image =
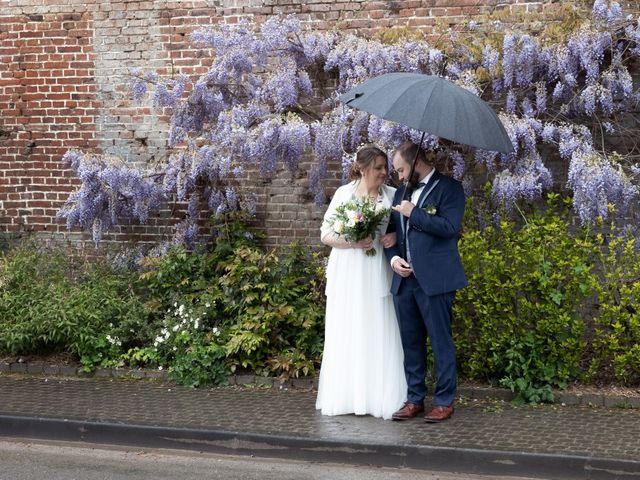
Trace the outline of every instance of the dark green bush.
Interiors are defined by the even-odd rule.
[[[133,288],[136,278],[134,272],[112,268],[106,261],[98,260],[88,262],[72,250],[60,247],[44,248],[34,243],[28,242],[0,257],[0,352],[7,354],[38,354],[61,351],[76,354],[86,369],[90,370],[117,356],[122,350],[145,340],[139,336],[146,323],[146,317],[143,306]]]
[[[145,259],[142,263],[145,269],[140,278],[140,287],[146,294],[146,304],[154,314],[158,328],[156,339],[163,338],[152,352],[131,352],[130,358],[146,358],[150,363],[168,366],[176,378],[185,380],[189,384],[206,384],[205,371],[199,380],[186,376],[188,369],[177,366],[195,362],[195,352],[215,352],[215,369],[222,363],[233,372],[240,368],[264,375],[275,374],[283,378],[313,373],[322,351],[324,306],[324,276],[319,257],[296,245],[290,245],[280,254],[265,251],[257,245],[255,232],[248,232],[243,220],[229,216],[219,227],[221,233],[209,252],[188,252],[181,248],[174,248],[163,257]],[[174,330],[190,337],[187,343]],[[181,327],[186,317],[191,329]],[[197,317],[199,328],[192,328]],[[227,355],[222,359],[220,346]]]

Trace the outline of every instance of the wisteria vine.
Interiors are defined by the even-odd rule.
[[[428,134],[424,146],[447,158],[451,173],[469,188],[479,168],[491,179],[493,199],[508,206],[522,200],[535,200],[554,185],[554,178],[544,159],[558,157],[568,164],[566,188],[572,191],[575,212],[584,223],[615,213],[626,216],[640,195],[637,159],[640,153],[628,121],[640,105],[640,95],[629,70],[640,58],[640,20],[624,14],[616,1],[595,0],[590,19],[556,43],[543,43],[539,38],[497,22],[469,23],[469,39],[452,33],[452,47],[442,49],[420,40],[389,42],[347,34],[306,31],[294,17],[273,17],[259,27],[247,22],[197,30],[193,35],[194,44],[213,53],[211,68],[198,78],[179,75],[166,79],[153,72],[136,73],[131,84],[133,97],[140,102],[150,95],[155,108],[171,112],[168,145],[172,152],[167,161],[152,173],[110,158],[70,150],[65,156],[81,181],[80,189],[71,195],[60,213],[71,229],[77,225],[92,231],[96,242],[115,225],[131,218],[143,223],[169,200],[186,203],[185,220],[177,226],[174,241],[193,245],[199,238],[198,220],[204,207],[214,216],[235,209],[255,210],[255,201],[239,188],[248,169],[263,178],[271,178],[284,167],[294,174],[302,157],[311,153],[316,163],[309,173],[309,187],[318,205],[324,203],[324,182],[332,165],[342,165],[345,179],[354,152],[361,143],[373,142],[389,150],[408,138],[418,142],[421,133],[340,105],[336,96],[364,80],[387,72],[402,71],[442,75],[487,100],[499,113],[516,151],[507,155],[456,146]],[[336,88],[324,101],[321,117],[310,106],[315,95],[313,72],[320,68],[336,78]],[[612,137],[624,151],[613,154]]]

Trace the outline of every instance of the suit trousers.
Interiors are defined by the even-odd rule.
[[[419,404],[424,402],[427,390],[425,385],[426,355],[426,339],[428,335],[434,356],[435,364],[436,384],[432,404],[436,406],[449,406],[455,401],[457,384],[456,354],[451,329],[452,307],[455,296],[455,291],[429,297],[423,290],[413,274],[403,279],[398,292],[394,297],[394,302],[404,354],[404,365],[408,388],[407,402]]]

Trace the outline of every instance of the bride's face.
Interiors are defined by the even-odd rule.
[[[368,168],[364,170],[362,175],[365,182],[368,186],[373,187],[379,187],[383,185],[387,179],[388,175],[387,162],[386,158],[379,156],[375,160]]]

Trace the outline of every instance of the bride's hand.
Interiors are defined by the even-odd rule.
[[[366,249],[367,250],[372,248],[373,246],[373,240],[370,236],[366,238],[353,244],[352,244],[354,248]]]
[[[384,248],[388,248],[393,247],[396,243],[397,241],[395,232],[394,232],[383,235],[380,240],[381,243]]]

